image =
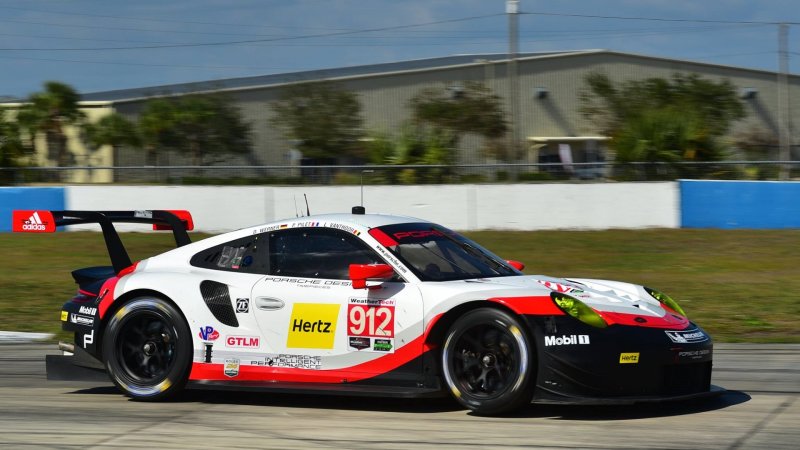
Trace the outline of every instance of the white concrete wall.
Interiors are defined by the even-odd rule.
[[[511,230],[639,228],[655,227],[676,228],[680,224],[678,183],[673,182],[658,183],[615,183],[476,185],[378,186],[364,186],[364,203],[368,211],[413,216],[439,223],[458,230],[502,229]],[[75,186],[66,189],[66,209],[83,210],[185,209],[192,213],[197,231],[221,232],[295,216],[306,211],[303,194],[307,195],[311,214],[349,212],[351,207],[360,203],[360,186],[307,187],[201,187]]]

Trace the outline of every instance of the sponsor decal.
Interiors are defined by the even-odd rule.
[[[239,313],[248,313],[249,311],[249,298],[237,298],[236,301],[236,312]]]
[[[694,328],[690,330],[678,331],[665,331],[666,334],[673,343],[697,343],[706,341],[710,338],[706,334],[697,328]]]
[[[90,332],[83,335],[83,347],[86,348],[94,342],[94,330],[91,330]]]
[[[575,345],[590,345],[590,339],[588,335],[563,335],[559,337],[555,336],[545,336],[544,341],[544,346],[552,346]]]
[[[537,280],[537,282],[541,284],[547,288],[560,293],[573,293],[578,294],[584,292],[580,288],[559,283],[549,281]]]
[[[228,377],[236,377],[239,373],[240,363],[239,359],[225,359],[224,366],[224,375]]]
[[[152,211],[148,210],[135,210],[134,213],[134,217],[141,218],[145,218],[152,219],[153,216]]]
[[[281,224],[279,227],[279,229],[284,229],[288,228],[288,224]]]
[[[440,237],[445,235],[441,231],[435,230],[419,230],[417,231],[413,231],[397,232],[393,234],[394,238],[399,241],[410,239],[419,239],[434,236]]]
[[[637,352],[633,353],[620,353],[619,363],[622,364],[638,364],[639,360],[639,354],[640,353]]]
[[[41,211],[41,215],[39,211],[13,211],[12,216],[12,231],[23,232],[52,232],[56,230],[51,211]]]
[[[347,331],[348,341],[352,343],[354,338],[367,338],[366,347],[350,345],[350,350],[362,351],[393,352],[393,341],[395,330],[395,299],[350,298],[348,303],[347,318]],[[362,344],[363,341],[356,339],[356,343]]]
[[[200,327],[199,337],[204,341],[213,341],[219,338],[219,332],[209,325],[204,327]]]
[[[339,304],[326,304],[296,303],[293,308],[288,327],[287,348],[301,348],[332,349],[334,345],[334,338],[339,310]]]
[[[93,307],[81,306],[79,309],[79,313],[93,316],[96,315],[97,310],[98,309]]]
[[[227,336],[225,339],[226,347],[235,348],[256,348],[260,347],[260,338],[253,336]]]
[[[69,314],[67,311],[63,311],[62,309],[61,314],[61,321],[67,321],[68,319]]]
[[[394,337],[394,324],[395,302],[393,299],[376,299],[350,298],[348,306],[348,335],[353,336],[388,337]]]
[[[213,344],[211,343],[204,343],[204,350],[203,361],[206,363],[211,363],[212,361],[213,348]]]
[[[94,322],[94,318],[80,315],[72,313],[69,321],[78,325],[87,326],[92,326]]]
[[[385,352],[390,352],[393,347],[392,343],[392,339],[375,339],[373,349],[374,351]]]
[[[703,350],[685,351],[679,351],[677,355],[681,358],[694,359],[701,359],[705,357],[711,353],[711,349],[701,349]]]
[[[363,350],[371,347],[371,339],[363,337],[356,337],[352,336],[348,338],[349,347],[356,350]]]
[[[320,355],[319,356],[284,354],[265,356],[263,359],[249,361],[249,365],[286,368],[295,368],[302,369],[319,370],[322,368]]]
[[[392,264],[403,273],[405,273],[408,271],[400,263],[398,259],[397,259],[382,246],[378,245],[374,247],[381,255],[384,259],[388,261]]]
[[[348,287],[352,285],[352,281],[332,280],[311,279],[301,278],[290,278],[268,277],[263,280],[268,282],[281,283],[287,283],[296,285],[298,287],[302,287],[326,289],[330,289],[337,286]]]

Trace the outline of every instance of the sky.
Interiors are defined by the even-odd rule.
[[[509,47],[506,0],[124,0],[0,0],[0,97],[25,98],[50,80],[65,82],[82,93],[380,63],[463,54],[506,53]],[[789,72],[800,73],[800,8],[795,0],[563,0],[557,1],[519,0],[519,52],[601,49],[777,71],[779,66],[777,22],[789,22]]]

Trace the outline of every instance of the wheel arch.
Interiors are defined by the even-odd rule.
[[[118,310],[135,299],[147,296],[158,298],[171,304],[179,312],[184,323],[188,326],[188,321],[185,313],[178,303],[174,301],[167,295],[161,292],[151,289],[139,288],[124,293],[114,300],[109,307],[101,321],[99,329],[98,344],[98,353],[102,355],[102,347],[108,322],[115,315]]]
[[[443,344],[447,332],[457,319],[470,311],[481,308],[493,308],[507,313],[517,318],[524,329],[523,330],[531,342],[534,343],[534,334],[527,320],[520,314],[508,306],[504,304],[487,300],[474,300],[460,304],[444,313],[433,325],[426,335],[425,342],[426,346],[439,350]],[[532,345],[535,351],[536,346]]]

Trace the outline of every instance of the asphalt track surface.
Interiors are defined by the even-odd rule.
[[[36,448],[80,449],[121,448],[172,448],[215,449],[219,448],[340,449],[545,449],[799,449],[800,440],[800,345],[718,345],[715,349],[714,383],[729,390],[718,398],[683,403],[624,406],[551,406],[533,405],[516,415],[504,417],[481,417],[470,415],[448,399],[429,400],[374,399],[323,396],[209,391],[189,391],[175,402],[154,404],[131,401],[119,394],[109,383],[54,382],[45,380],[44,354],[58,354],[53,346],[33,345],[0,345],[0,447],[17,449]]]

